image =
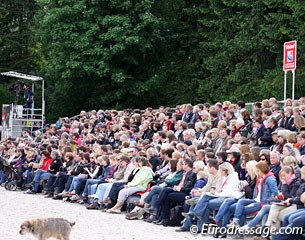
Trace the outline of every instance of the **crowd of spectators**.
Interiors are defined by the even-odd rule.
[[[5,184],[9,175],[7,166],[3,163],[3,158],[15,172],[17,185],[26,194],[35,194],[40,193],[55,200],[61,199],[83,204],[89,210],[100,210],[106,213],[120,214],[127,209],[126,220],[141,220],[163,226],[173,226],[182,225],[175,231],[190,231],[191,225],[197,225],[198,231],[202,231],[203,224],[208,224],[212,227],[241,227],[244,231],[255,226],[283,228],[298,226],[305,228],[305,182],[305,96],[297,101],[286,100],[283,107],[279,106],[276,99],[272,98],[253,104],[251,112],[247,110],[243,101],[233,104],[228,101],[211,105],[206,103],[197,105],[185,104],[178,106],[174,109],[161,107],[156,111],[149,107],[143,111],[127,109],[120,111],[115,110],[81,111],[79,116],[72,118],[60,118],[56,123],[45,127],[44,131],[36,131],[33,135],[25,130],[20,137],[0,142],[0,184]],[[303,239],[302,234],[276,234],[271,239]],[[216,231],[214,237],[218,238],[226,236],[220,231]]]

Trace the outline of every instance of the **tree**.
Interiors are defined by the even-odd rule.
[[[210,11],[210,19],[201,21],[202,27],[201,32],[212,29],[211,36],[203,40],[202,45],[204,48],[201,53],[207,48],[209,52],[209,57],[205,56],[204,68],[209,71],[209,77],[200,83],[199,93],[207,95],[212,102],[228,99],[235,101],[239,99],[243,99],[247,101],[253,101],[258,100],[272,96],[282,99],[283,86],[282,81],[283,77],[282,66],[283,42],[295,39],[303,41],[304,37],[297,33],[305,32],[299,28],[304,24],[302,13],[302,4],[298,4],[293,1],[284,1],[262,0],[256,1],[240,0],[236,1],[218,0],[210,0],[208,5],[203,7],[202,11]],[[298,69],[298,77],[303,76],[303,69]]]
[[[33,63],[34,61],[31,49],[33,47],[32,34],[35,13],[36,9],[36,5],[34,0],[20,1],[22,0],[17,0],[15,1],[1,1],[0,6],[0,71],[14,70],[26,72],[29,72],[33,70]]]
[[[50,111],[59,115],[72,114],[82,108],[88,109],[98,107],[143,107],[150,102],[151,98],[146,98],[146,94],[154,90],[154,76],[164,54],[163,48],[166,38],[163,33],[166,29],[166,23],[151,13],[153,1],[131,1],[127,0],[121,1],[64,1],[39,1],[42,11],[39,17],[42,48],[46,61],[44,66],[46,78],[49,80],[48,89],[52,91],[48,99]],[[69,106],[61,105],[68,100]]]
[[[35,43],[32,38],[33,34],[34,17],[36,10],[36,5],[34,0],[21,1],[21,0],[10,1],[5,0],[0,2],[0,72],[12,70],[28,73],[34,70],[35,60],[33,48]],[[13,101],[13,97],[8,90],[9,86],[13,82],[7,80],[3,77],[1,77],[0,93],[0,103],[10,103]]]

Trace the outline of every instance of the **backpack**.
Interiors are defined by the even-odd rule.
[[[139,202],[141,197],[140,195],[131,195],[133,196],[129,196],[126,201],[125,205],[125,209],[127,213],[131,212],[135,207],[134,203]]]
[[[180,223],[182,222],[184,218],[181,213],[185,210],[184,209],[183,206],[179,205],[176,206],[172,208],[171,208],[170,212],[169,221],[169,226],[179,226],[183,225]]]

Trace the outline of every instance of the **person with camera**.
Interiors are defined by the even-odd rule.
[[[31,88],[31,84],[27,84],[25,85],[24,98],[26,102],[27,115],[32,114],[32,109],[33,97],[33,93]]]

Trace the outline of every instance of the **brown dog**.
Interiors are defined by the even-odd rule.
[[[23,235],[27,233],[31,233],[40,240],[45,240],[52,237],[61,240],[69,240],[69,236],[73,225],[75,225],[75,222],[70,222],[62,218],[54,218],[38,219],[34,218],[36,219],[31,219],[26,221],[21,224],[20,229],[20,234]]]

